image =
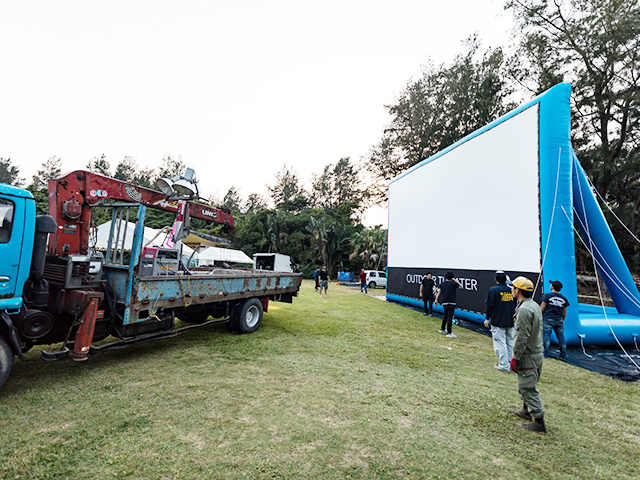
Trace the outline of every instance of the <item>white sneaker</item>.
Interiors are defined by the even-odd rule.
[[[443,329],[439,330],[439,333],[445,334],[448,332],[445,330],[441,330]]]
[[[452,333],[448,334],[447,333],[446,337],[451,338],[457,338],[457,335],[456,335]]]

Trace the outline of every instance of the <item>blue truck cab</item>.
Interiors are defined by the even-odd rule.
[[[35,200],[29,191],[5,184],[0,184],[0,312],[14,313],[22,307],[23,303],[22,297],[24,285],[29,276],[33,251],[36,213],[35,208]]]

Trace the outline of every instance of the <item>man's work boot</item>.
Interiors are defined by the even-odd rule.
[[[543,417],[535,418],[533,423],[518,422],[518,425],[524,428],[538,433],[545,434],[547,433],[545,422]]]
[[[517,415],[519,417],[529,421],[533,420],[533,418],[529,412],[527,407],[526,404],[523,404],[523,408],[522,410],[518,410],[510,409],[510,413]]]

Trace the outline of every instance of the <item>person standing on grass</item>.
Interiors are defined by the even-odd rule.
[[[503,271],[499,270],[495,275],[496,285],[490,288],[485,302],[487,306],[484,324],[485,328],[490,328],[493,341],[493,346],[498,362],[492,368],[509,373],[510,371],[510,362],[513,353],[514,323],[514,316],[516,305],[510,287],[506,285],[507,276]]]
[[[319,274],[320,270],[319,266],[313,274],[313,278],[315,283],[315,291],[318,291],[320,283]]]
[[[446,336],[450,338],[457,338],[457,335],[452,333],[452,325],[456,304],[457,289],[462,286],[458,280],[454,278],[453,273],[449,271],[445,275],[445,281],[440,284],[435,302],[436,305],[440,304],[443,305],[444,311],[444,315],[439,333],[446,333]]]
[[[368,294],[367,287],[366,278],[366,274],[363,268],[361,271],[359,275],[360,280],[361,292],[362,293]]]
[[[433,310],[433,304],[435,296],[434,292],[435,290],[435,283],[432,277],[432,273],[428,272],[426,276],[422,278],[420,286],[419,298],[423,298],[424,308],[424,316],[432,316]]]
[[[541,298],[541,308],[543,315],[543,337],[544,357],[548,357],[548,352],[550,345],[551,332],[555,331],[559,343],[560,353],[559,359],[565,362],[567,353],[566,342],[563,334],[564,330],[563,326],[569,302],[560,292],[563,287],[562,282],[557,281],[550,281],[552,292],[544,294]]]
[[[534,422],[518,422],[518,426],[540,433],[546,433],[546,426],[544,420],[545,410],[539,396],[537,385],[541,375],[543,362],[542,313],[540,307],[532,298],[534,287],[532,282],[527,278],[520,276],[513,280],[511,291],[518,304],[515,313],[515,333],[513,355],[510,364],[512,370],[517,373],[518,381],[518,390],[523,402],[522,410],[510,410],[510,412],[522,418]]]
[[[321,270],[319,271],[320,289],[320,297],[322,297],[322,291],[324,288],[325,294],[325,298],[327,298],[328,290],[328,283],[330,282],[328,273],[326,269],[326,265],[323,265]]]

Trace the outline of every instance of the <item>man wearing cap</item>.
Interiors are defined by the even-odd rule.
[[[511,289],[513,296],[518,302],[514,317],[515,318],[514,327],[515,332],[513,352],[513,357],[510,363],[512,370],[518,374],[518,389],[523,402],[523,410],[510,410],[510,412],[526,420],[533,420],[533,422],[519,422],[518,425],[535,432],[546,433],[544,418],[545,410],[540,399],[537,386],[542,370],[543,359],[542,318],[542,312],[539,305],[532,298],[534,287],[532,282],[527,278],[520,276],[513,280]]]
[[[563,334],[564,330],[563,326],[569,301],[560,292],[564,285],[559,281],[550,281],[552,291],[543,295],[541,299],[541,309],[543,313],[543,338],[544,356],[547,357],[550,344],[551,331],[555,331],[558,340],[560,351],[560,360],[566,360],[566,342]]]
[[[510,361],[512,357],[513,350],[514,326],[514,314],[516,306],[510,287],[506,285],[507,275],[499,269],[494,276],[497,285],[490,287],[485,303],[487,305],[486,318],[484,322],[485,327],[491,329],[494,351],[499,362],[493,366],[494,369],[505,372],[510,372]]]

